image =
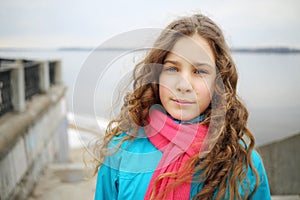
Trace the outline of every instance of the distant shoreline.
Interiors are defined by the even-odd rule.
[[[232,48],[231,50],[232,52],[245,53],[270,53],[283,54],[296,53],[300,53],[300,49],[284,47],[265,47],[263,48]]]
[[[2,48],[0,46],[0,52],[3,51],[8,51],[12,52],[17,51],[123,51],[134,50],[137,48],[133,47],[124,48],[122,47],[111,47],[103,48],[83,47],[70,47],[50,48],[13,48],[15,47],[8,48],[10,47]],[[230,48],[231,52],[238,53],[254,53],[258,54],[262,53],[275,54],[298,54],[300,53],[300,49],[295,48],[283,47],[269,47],[253,48],[249,48],[245,47],[247,48]]]

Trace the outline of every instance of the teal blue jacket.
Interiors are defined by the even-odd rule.
[[[109,146],[116,153],[111,156],[106,157],[104,164],[100,168],[98,172],[95,196],[95,200],[143,200],[147,189],[154,171],[162,156],[162,153],[143,135],[143,129],[141,129],[139,135],[140,137],[132,141],[126,141],[122,144],[121,148],[117,148],[116,146],[120,140],[125,134],[114,138],[114,141],[111,142]],[[257,152],[253,150],[252,159],[254,166],[257,170],[260,178],[260,183],[256,192],[253,197],[254,200],[267,200],[271,199],[267,176],[261,159]],[[190,199],[202,189],[202,183],[192,183],[191,188]],[[255,184],[255,176],[250,167],[247,174],[247,177],[250,182],[250,193],[253,189]],[[245,194],[241,186],[240,188],[240,195]]]

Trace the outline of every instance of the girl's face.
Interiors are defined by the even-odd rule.
[[[168,53],[164,61],[162,71],[159,78],[159,93],[161,102],[166,111],[174,118],[181,120],[189,120],[197,117],[205,111],[210,104],[212,93],[214,90],[214,86],[216,75],[215,57],[209,43],[202,37],[196,34],[191,37],[184,37],[178,40],[170,53]]]

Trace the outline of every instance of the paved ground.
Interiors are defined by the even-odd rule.
[[[70,162],[65,164],[50,164],[41,176],[39,181],[28,200],[52,200],[63,199],[81,200],[85,199],[88,200],[93,199],[95,190],[95,177],[88,180],[84,180],[91,174],[91,169],[89,172],[84,166],[82,160],[82,149],[71,149],[70,154]]]

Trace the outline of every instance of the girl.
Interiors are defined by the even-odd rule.
[[[270,194],[267,177],[261,160],[254,148],[254,138],[251,132],[246,127],[248,115],[246,108],[239,100],[236,93],[237,79],[237,71],[221,31],[214,22],[207,17],[199,14],[177,20],[164,29],[144,59],[136,66],[133,75],[134,79],[133,92],[125,96],[121,111],[117,118],[110,122],[100,151],[102,156],[97,165],[98,175],[96,188],[95,199],[128,199],[132,200],[147,199],[179,199],[270,199]]]

